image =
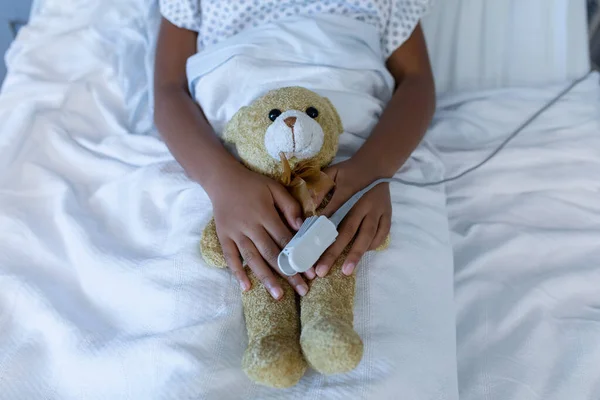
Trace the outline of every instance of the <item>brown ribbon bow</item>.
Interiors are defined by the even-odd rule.
[[[312,160],[302,161],[296,165],[293,171],[284,153],[280,153],[280,157],[283,171],[281,182],[295,199],[301,203],[304,217],[314,216],[317,209],[325,197],[335,185],[334,181],[320,169],[319,165]]]

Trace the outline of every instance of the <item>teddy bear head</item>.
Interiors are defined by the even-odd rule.
[[[343,130],[340,116],[330,101],[314,92],[300,87],[286,87],[271,91],[256,100],[251,104],[239,110],[225,128],[224,135],[225,141],[235,145],[238,155],[247,167],[257,172],[276,178],[282,174],[282,155],[287,159],[292,169],[301,162],[309,160],[323,168],[333,160],[338,149],[339,136]]]

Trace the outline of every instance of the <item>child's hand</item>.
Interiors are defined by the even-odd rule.
[[[228,171],[217,188],[208,192],[214,207],[214,215],[217,232],[227,264],[238,280],[243,291],[250,290],[250,282],[242,266],[242,258],[275,299],[282,298],[283,291],[276,278],[273,269],[278,272],[277,258],[281,250],[294,236],[282,218],[286,220],[289,226],[298,229],[302,223],[300,206],[284,187],[275,181],[262,175],[250,171],[240,165]],[[286,278],[299,295],[306,295],[308,287],[300,275],[298,274]]]
[[[390,193],[388,184],[379,184],[361,198],[341,223],[336,241],[321,257],[316,266],[316,273],[320,278],[327,274],[335,261],[346,247],[354,240],[349,254],[342,268],[342,272],[346,275],[351,275],[365,252],[376,249],[383,243],[390,231],[392,210]],[[366,167],[354,164],[351,159],[328,168],[325,172],[333,178],[336,184],[336,188],[333,196],[323,213],[329,217],[353,195],[376,179],[375,175],[368,172]]]

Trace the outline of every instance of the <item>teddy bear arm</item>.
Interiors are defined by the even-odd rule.
[[[220,242],[218,238],[214,218],[212,218],[208,225],[205,228],[202,235],[200,246],[201,253],[206,263],[212,267],[221,268],[226,268],[227,265]]]

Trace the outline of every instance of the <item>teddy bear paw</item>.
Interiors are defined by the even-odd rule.
[[[359,363],[362,358],[363,352],[363,345],[362,341],[351,325],[341,320],[328,319],[324,318],[308,325],[303,328],[300,341],[303,353],[307,361],[314,369],[323,374],[332,374],[348,372],[354,369]]]
[[[293,386],[298,383],[306,371],[307,365],[304,359],[296,338],[274,335],[264,337],[253,341],[249,344],[243,358],[242,365],[247,376],[252,380],[263,385],[276,388],[285,388]]]

